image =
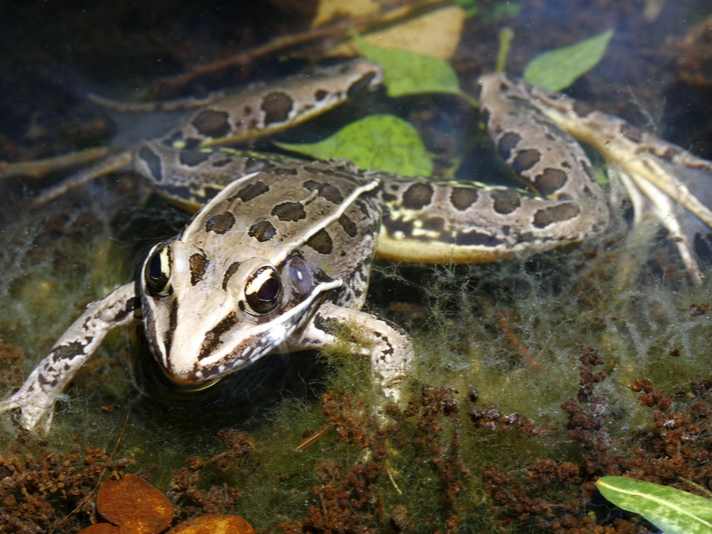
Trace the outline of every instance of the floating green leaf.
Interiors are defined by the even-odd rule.
[[[381,64],[384,69],[387,92],[389,97],[398,97],[406,95],[438,93],[447,93],[459,95],[476,107],[478,103],[471,97],[460,90],[457,75],[448,62],[442,59],[393,48],[383,48],[367,42],[354,30],[353,37],[360,50],[366,58]]]
[[[621,508],[641,515],[667,534],[712,534],[712,501],[708,499],[669,487],[622,477],[604,477],[595,482],[598,488],[605,498]]]
[[[524,81],[551,91],[559,91],[571,85],[574,81],[597,65],[602,58],[613,35],[613,30],[609,30],[599,35],[574,45],[549,51],[536,56],[526,67],[524,71]]]
[[[413,176],[429,176],[432,172],[432,159],[426,150],[424,144],[417,131],[410,123],[391,115],[372,115],[348,125],[324,141],[308,144],[274,143],[279,147],[321,160],[339,157],[347,158],[362,168]]]

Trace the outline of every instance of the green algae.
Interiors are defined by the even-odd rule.
[[[690,395],[689,382],[708,375],[709,317],[702,305],[710,301],[710,289],[692,287],[679,271],[660,278],[655,262],[642,262],[642,270],[623,290],[617,289],[618,258],[625,258],[619,233],[614,230],[605,240],[567,250],[490,266],[456,267],[400,267],[378,262],[367,307],[407,326],[413,337],[418,360],[409,386],[415,398],[428,387],[453,388],[463,413],[469,391],[476,388],[480,404],[495,403],[504,415],[517,413],[540,423],[548,419],[562,424],[567,420],[559,405],[576,394],[581,344],[598,348],[606,360],[607,379],[596,392],[608,394],[615,418],[606,422],[612,438],[624,437],[651,424],[629,387],[634,379],[645,377],[684,400]],[[61,401],[46,445],[63,450],[72,442],[113,447],[131,410],[119,453],[136,459],[136,471],[147,469],[158,488],[169,490],[173,476],[191,457],[218,454],[222,447],[216,430],[228,426],[249,432],[256,448],[243,463],[225,472],[210,468],[201,474],[202,488],[225,483],[243,490],[233,509],[260,527],[296,522],[315,502],[314,488],[326,482],[317,474],[323,465],[351,467],[364,460],[364,448],[340,441],[333,428],[303,452],[294,450],[306,432],[315,432],[328,423],[318,398],[326,391],[349,395],[366,406],[357,416],[367,420],[376,399],[367,360],[341,355],[323,355],[305,390],[296,395],[277,387],[266,395],[272,401],[253,413],[233,411],[228,400],[221,404],[187,399],[197,418],[216,419],[203,425],[186,423],[185,410],[157,405],[136,390],[127,371],[130,352],[140,350],[121,331],[111,336],[68,388],[66,401]],[[33,236],[24,240],[9,240],[2,261],[18,265],[2,296],[1,341],[27,350],[26,370],[30,370],[79,312],[82,304],[118,283],[127,248],[107,251],[117,227],[108,222],[68,241],[32,216],[9,225],[8,235]],[[482,466],[493,463],[506,471],[549,456],[578,461],[581,451],[550,436],[534,442],[462,426],[460,455],[471,475],[458,475],[462,488],[454,502],[444,501],[445,487],[439,470],[425,457],[427,452],[411,445],[421,436],[415,416],[401,421],[399,443],[389,442],[388,476],[381,476],[372,488],[386,513],[404,505],[418,533],[442,526],[450,515],[459,514],[471,528],[488,532],[487,519],[496,515],[481,480]],[[438,416],[442,430],[434,439],[446,448],[457,428],[447,417]],[[58,250],[45,249],[45,260],[33,263],[31,254],[43,231]],[[298,367],[313,362],[312,358],[292,354],[282,363]],[[3,415],[3,443],[15,438],[9,415]],[[57,269],[58,261],[70,256],[73,269]],[[82,213],[96,214],[97,206],[87,205]],[[70,220],[79,217],[72,207]],[[663,244],[655,249],[668,253]]]

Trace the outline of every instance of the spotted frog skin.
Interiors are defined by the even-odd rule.
[[[712,227],[712,215],[703,202],[703,177],[712,173],[711,164],[603,113],[586,111],[564,95],[548,93],[498,73],[481,78],[481,103],[488,130],[502,158],[518,174],[529,190],[472,183],[440,182],[360,170],[346,160],[306,162],[220,148],[222,144],[260,135],[299,122],[355,93],[375,87],[383,79],[379,65],[360,60],[306,78],[295,77],[276,86],[264,85],[213,101],[184,118],[164,136],[140,144],[77,175],[49,195],[113,169],[129,166],[151,183],[159,194],[197,214],[176,237],[152,247],[136,279],[88,306],[14,395],[0,404],[0,411],[21,408],[23,427],[49,426],[58,396],[112,328],[142,322],[154,356],[167,377],[183,386],[207,385],[269,354],[331,348],[370,357],[376,386],[384,399],[401,400],[414,355],[407,333],[388,321],[360,310],[364,304],[373,254],[401,261],[433,263],[478,263],[510,258],[524,251],[542,251],[582,240],[606,227],[610,213],[601,187],[593,180],[592,165],[572,134],[599,148],[632,196],[637,218],[652,212],[669,228],[694,281],[700,278],[691,243],[695,220]]]

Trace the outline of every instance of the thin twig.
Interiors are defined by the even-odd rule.
[[[313,28],[294,34],[277,37],[262,45],[247,51],[239,53],[229,57],[204,64],[197,64],[184,74],[163,79],[155,83],[147,92],[151,94],[156,94],[166,87],[180,87],[203,75],[234,66],[244,66],[256,59],[282,49],[325,37],[338,36],[347,33],[351,28],[368,26],[382,21],[388,12],[405,7],[401,4],[388,7],[381,11],[347,19],[328,26]],[[388,21],[389,25],[397,24],[413,16],[415,11],[421,7],[430,10],[435,10],[452,5],[446,1],[435,2],[421,1],[415,0],[404,13]]]

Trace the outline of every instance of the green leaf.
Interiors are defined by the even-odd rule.
[[[597,65],[602,58],[613,35],[613,30],[608,30],[604,33],[574,45],[542,53],[529,62],[524,71],[524,81],[551,91],[560,91],[571,85],[574,81]]]
[[[669,487],[622,477],[603,477],[596,482],[597,487],[604,497],[622,509],[639,514],[659,528],[667,534],[712,534],[712,501],[708,499]]]
[[[478,102],[460,90],[457,75],[448,62],[442,59],[393,48],[383,48],[366,42],[356,31],[352,32],[354,40],[365,57],[382,65],[384,69],[385,77],[384,82],[387,88],[387,94],[391,97],[398,97],[406,95],[437,93],[447,93],[459,95],[476,107]]]
[[[279,147],[321,160],[339,157],[347,158],[362,168],[413,176],[430,176],[433,166],[431,155],[426,150],[424,144],[417,131],[412,125],[400,118],[390,115],[371,115],[346,126],[324,141],[308,144],[274,143]]]
[[[470,17],[475,16],[479,11],[479,0],[454,0],[454,2],[462,8],[466,13]]]

